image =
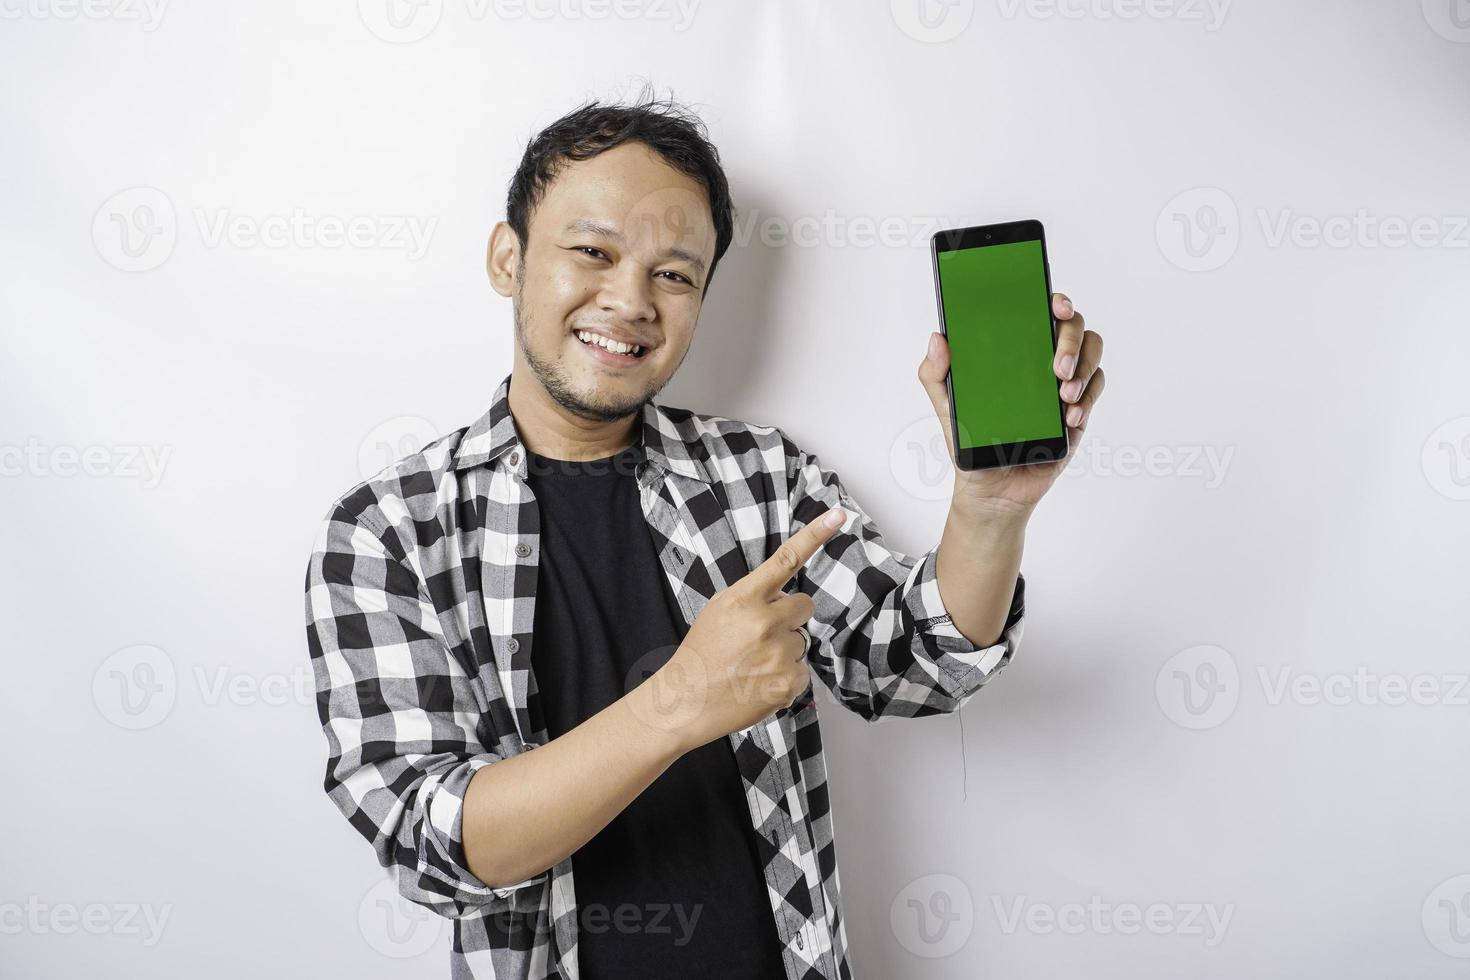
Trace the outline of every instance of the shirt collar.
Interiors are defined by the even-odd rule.
[[[705,464],[707,451],[697,435],[692,433],[692,414],[680,409],[670,410],[650,399],[639,409],[643,436],[641,446],[646,459],[664,470],[709,483],[711,478]],[[516,461],[511,465],[524,477],[526,471],[526,449],[519,436],[507,400],[512,376],[507,375],[499,385],[486,412],[469,427],[455,451],[453,467],[456,471],[494,462],[511,451]]]

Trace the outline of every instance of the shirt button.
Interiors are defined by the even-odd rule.
[[[519,643],[518,639],[514,637],[509,637],[506,643],[507,650],[512,653],[515,653],[519,648]]]
[[[513,451],[509,457],[509,463],[514,466],[514,465],[518,464],[520,456],[518,451]]]
[[[530,554],[530,546],[524,543],[517,543],[515,550],[516,554],[520,557],[525,557]]]
[[[804,949],[804,940],[803,933],[799,932],[796,935],[796,942],[799,949]]]

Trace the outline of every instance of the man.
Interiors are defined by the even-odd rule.
[[[329,756],[325,790],[393,874],[403,897],[453,919],[452,975],[506,978],[851,978],[811,669],[842,705],[868,720],[953,712],[1009,661],[1022,634],[1024,586],[1019,567],[1027,519],[1065,462],[956,473],[953,497],[940,546],[916,558],[894,552],[836,475],[779,429],[654,403],[685,357],[716,266],[733,236],[728,182],[697,118],[669,102],[582,106],[530,141],[488,248],[492,287],[513,299],[516,358],[484,415],[346,492],[331,508],[316,543],[306,582],[307,633]],[[1058,359],[1074,444],[1102,387],[1101,340],[1058,294]],[[918,375],[945,422],[948,349],[936,333]]]

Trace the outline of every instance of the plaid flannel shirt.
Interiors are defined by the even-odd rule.
[[[329,747],[324,790],[394,876],[401,896],[453,920],[452,977],[578,980],[576,902],[570,858],[521,883],[489,888],[468,869],[462,836],[462,808],[467,786],[476,770],[546,742],[547,732],[531,729],[527,698],[535,698],[533,622],[539,551],[538,505],[528,488],[526,453],[509,411],[507,375],[482,418],[397,461],[334,502],[320,529],[306,575],[306,628],[319,716]],[[956,630],[941,603],[936,576],[936,548],[913,558],[893,550],[832,471],[776,428],[649,403],[641,408],[642,453],[635,469],[644,512],[668,581],[691,625],[707,601],[769,557],[781,542],[833,505],[845,507],[850,519],[788,583],[814,598],[807,662],[840,704],[868,720],[952,712],[1010,661],[1023,630],[1024,578],[1018,577],[1004,634],[995,645],[980,649]],[[811,685],[791,706],[728,738],[737,760],[789,980],[850,980],[825,764]]]

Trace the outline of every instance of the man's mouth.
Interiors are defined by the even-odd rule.
[[[611,355],[627,361],[640,360],[647,352],[648,348],[637,345],[630,345],[615,341],[589,331],[574,331],[574,336],[586,346],[594,347]]]

